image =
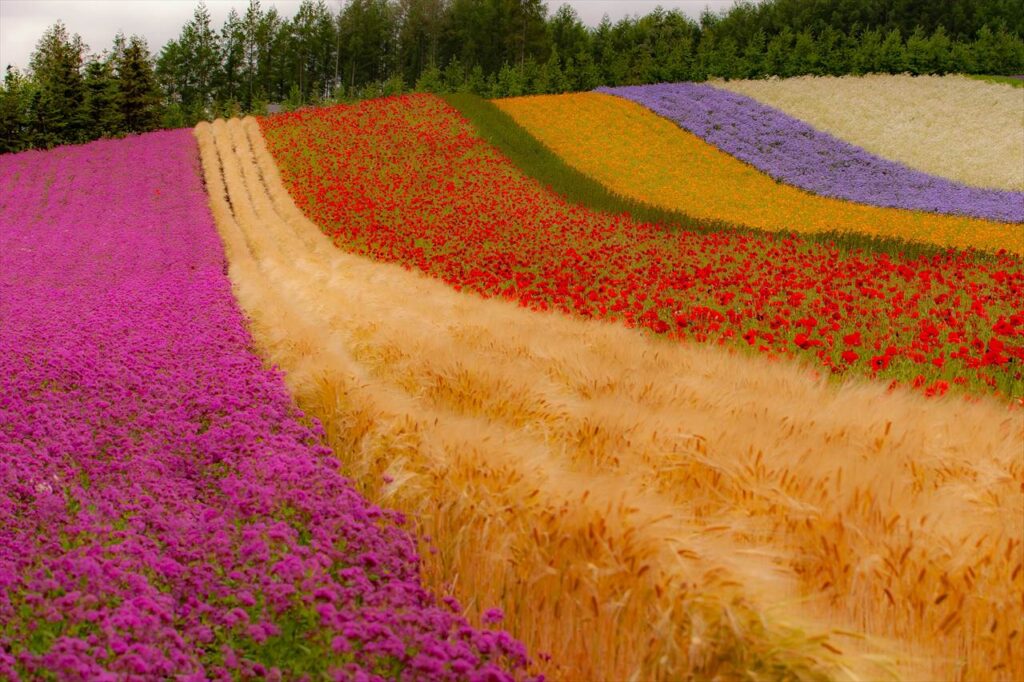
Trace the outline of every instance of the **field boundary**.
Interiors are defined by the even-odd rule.
[[[935,643],[919,637],[959,603],[922,611],[941,575],[930,570],[912,580],[938,558],[914,547],[909,538],[932,538],[935,547],[964,546],[968,521],[984,519],[1021,474],[1012,470],[1006,408],[992,402],[928,401],[923,397],[856,380],[838,388],[810,378],[804,368],[702,346],[670,343],[615,325],[527,311],[511,303],[458,292],[417,273],[343,253],[300,213],[281,184],[254,120],[198,129],[216,214],[226,220],[232,279],[265,359],[283,369],[300,408],[323,422],[329,443],[368,498],[407,512],[435,548],[423,550],[425,582],[441,593],[450,588],[470,610],[471,620],[495,602],[504,609],[510,631],[535,653],[551,654],[542,671],[558,678],[662,679],[758,670],[813,679],[841,678],[880,651],[914,651],[899,664],[906,671],[932,662],[914,660]],[[843,604],[832,623],[867,620],[873,632],[834,640],[779,620],[778,609],[801,615],[831,593]],[[950,495],[962,494],[943,477],[964,467],[978,474],[993,497],[955,505],[961,523],[949,524]],[[835,565],[835,556],[882,557],[911,566],[883,583]],[[948,622],[950,646],[963,647],[967,632],[990,624]],[[987,595],[1012,571],[1009,558],[985,578]],[[793,570],[806,572],[818,593],[792,592]],[[863,491],[895,485],[893,494],[870,503]],[[1003,550],[1005,532],[996,531],[978,546]],[[884,584],[900,607],[886,618]],[[813,455],[827,447],[840,454],[827,463]],[[914,468],[923,448],[935,457],[926,467]],[[736,491],[736,502],[722,506],[722,490]],[[769,609],[753,619],[753,604]],[[793,545],[769,546],[784,536]],[[890,637],[914,643],[902,649]]]
[[[911,258],[939,256],[958,249],[922,242],[850,232],[829,231],[817,232],[776,231],[721,221],[700,219],[680,211],[668,210],[616,193],[597,180],[575,169],[492,102],[471,94],[459,93],[439,96],[466,118],[482,138],[495,147],[526,175],[571,202],[605,213],[630,215],[636,220],[662,226],[667,229],[700,233],[725,233],[794,240],[831,246],[846,254],[855,252],[880,253]],[[974,258],[984,261],[993,259],[996,255],[989,250],[966,249]]]

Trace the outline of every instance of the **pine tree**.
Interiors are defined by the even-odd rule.
[[[416,92],[437,93],[445,91],[445,87],[444,78],[441,71],[434,64],[430,64],[421,74],[415,85]]]
[[[31,100],[29,116],[34,146],[47,147],[63,144],[81,142],[87,139],[87,121],[84,109],[85,88],[81,70],[86,47],[78,34],[70,36],[64,24],[59,21],[45,31],[30,59],[32,77],[37,87]]]
[[[571,89],[571,85],[561,64],[561,61],[557,49],[553,48],[547,62],[543,67],[548,81],[548,87],[546,92],[553,94],[563,93]]]
[[[804,75],[820,75],[820,57],[814,37],[810,32],[805,30],[797,35],[793,48],[789,56],[789,65],[786,74],[795,76]]]
[[[948,36],[944,27],[939,26],[930,37],[928,43],[928,50],[932,57],[935,73],[944,74],[948,72],[953,64],[952,57],[952,44]]]
[[[852,72],[857,75],[877,72],[881,70],[881,48],[882,44],[881,33],[876,29],[862,31],[852,55]]]
[[[458,57],[456,56],[446,65],[443,74],[443,82],[445,91],[450,92],[457,92],[461,91],[466,81],[466,71]]]
[[[766,49],[766,56],[765,61],[766,73],[771,75],[790,76],[790,56],[795,38],[792,32],[787,28],[771,38]]]
[[[115,65],[119,107],[122,121],[122,131],[130,133],[139,133],[156,129],[160,121],[160,97],[149,51],[144,39],[133,35],[129,40],[122,54]]]
[[[30,147],[32,142],[28,122],[28,111],[33,92],[33,82],[8,64],[0,91],[0,153],[21,151]]]
[[[194,11],[193,18],[184,26],[178,39],[170,41],[161,51],[157,61],[157,74],[163,87],[164,96],[168,103],[180,105],[187,126],[210,116],[214,95],[214,80],[220,68],[220,58],[216,34],[213,30],[208,9],[201,1]]]
[[[488,79],[484,72],[483,67],[479,64],[475,64],[469,73],[462,91],[471,93],[480,96],[484,96],[488,94],[491,88],[492,84],[488,83]]]
[[[742,57],[742,76],[746,78],[758,78],[765,75],[765,54],[767,47],[767,41],[766,36],[763,30],[759,29],[744,47]]]
[[[906,68],[906,57],[904,45],[901,37],[899,29],[892,29],[886,36],[880,45],[878,67],[881,72],[886,73],[896,74],[904,72]]]
[[[826,75],[840,76],[849,73],[851,66],[849,58],[849,40],[845,34],[831,26],[827,26],[819,35],[817,41],[817,46],[819,57],[819,73]]]
[[[922,27],[918,26],[908,38],[905,46],[906,54],[906,66],[911,74],[917,75],[933,73],[936,69],[935,59],[932,51],[931,44]]]
[[[123,120],[119,97],[118,83],[114,76],[113,67],[110,58],[94,57],[89,60],[85,69],[85,101],[84,106],[88,122],[87,134],[90,139],[115,136],[123,131]]]
[[[502,67],[498,73],[491,96],[497,98],[522,96],[525,91],[521,69],[512,66],[506,62]]]

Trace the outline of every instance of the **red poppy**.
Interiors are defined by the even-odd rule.
[[[887,369],[893,357],[901,357],[931,382],[939,380],[991,393],[996,385],[1016,396],[1024,392],[1024,361],[1024,347],[1009,342],[1024,335],[1024,260],[1004,252],[978,259],[970,250],[915,257],[841,251],[798,239],[768,235],[675,231],[620,215],[589,211],[539,186],[479,137],[471,125],[441,99],[427,95],[415,95],[307,110],[261,119],[261,126],[285,182],[300,208],[344,249],[425,272],[459,290],[507,298],[532,309],[558,311],[586,318],[609,318],[681,340],[746,345],[775,357],[816,348],[816,360],[830,371],[869,373]],[[851,349],[863,346],[877,353],[868,363]],[[988,345],[998,335],[1004,347]]]

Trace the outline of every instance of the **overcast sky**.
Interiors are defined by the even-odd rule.
[[[78,33],[94,53],[110,47],[116,33],[120,30],[127,35],[138,34],[146,37],[151,51],[155,53],[169,40],[178,36],[181,28],[191,17],[198,0],[0,0],[0,69],[11,63],[22,70],[27,67],[31,53],[45,29],[61,19],[72,33]],[[584,23],[595,26],[606,13],[614,21],[631,14],[645,14],[659,5],[667,9],[678,9],[696,19],[705,7],[718,11],[732,5],[732,0],[564,0],[568,4],[574,6]],[[206,0],[215,27],[219,28],[232,7],[242,14],[249,0]],[[301,0],[262,0],[261,4],[265,9],[274,5],[283,16],[294,16]],[[554,12],[563,0],[547,0],[549,11]],[[339,0],[327,0],[329,5],[337,9],[343,3]]]

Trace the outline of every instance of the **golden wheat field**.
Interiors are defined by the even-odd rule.
[[[783,79],[713,81],[711,85],[746,95],[804,121],[817,128],[874,153],[922,171],[972,185],[1010,190],[1024,190],[1024,90],[1004,84],[984,82],[959,75],[921,76],[872,74],[863,76],[827,77],[807,76]]]
[[[437,593],[456,595],[477,623],[484,608],[497,604],[506,612],[505,626],[534,653],[538,670],[557,680],[764,679],[1024,679],[1022,554],[1024,474],[1020,453],[1024,419],[995,400],[932,399],[862,380],[838,385],[813,377],[809,368],[703,345],[679,345],[620,326],[525,310],[510,302],[461,293],[417,273],[340,251],[294,206],[252,119],[202,124],[196,129],[212,209],[225,246],[233,288],[264,360],[281,368],[299,407],[320,421],[346,472],[371,500],[406,512],[424,543],[424,579]]]

